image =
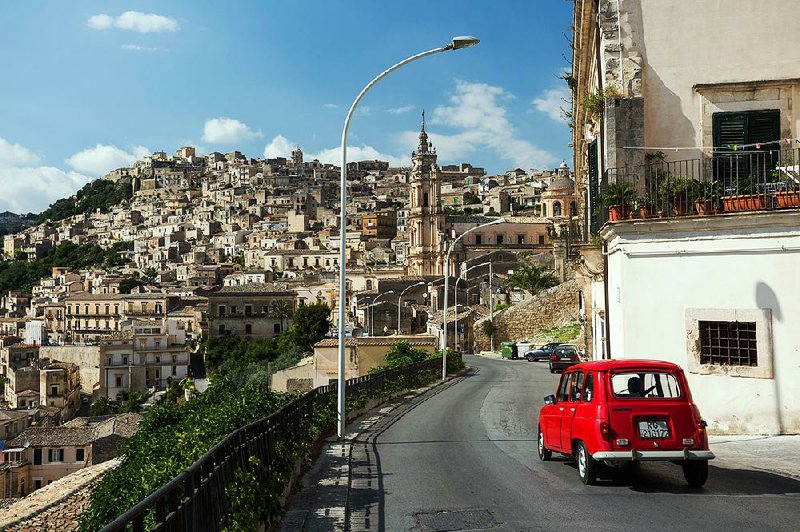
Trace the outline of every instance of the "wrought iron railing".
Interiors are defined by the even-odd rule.
[[[800,154],[797,149],[771,150],[750,148],[746,150],[717,152],[709,157],[667,162],[661,157],[653,157],[644,165],[608,169],[598,187],[595,204],[591,206],[591,215],[597,227],[608,221],[641,218],[660,218],[693,215],[708,215],[730,212],[792,208],[800,207]]]
[[[229,522],[231,509],[225,489],[234,481],[235,470],[247,468],[251,457],[257,458],[264,476],[282,474],[294,468],[294,463],[286,465],[292,452],[287,452],[286,444],[307,441],[314,429],[312,421],[318,408],[333,408],[336,396],[336,385],[317,387],[284,406],[269,416],[237,430],[226,437],[182,473],[105,527],[106,532],[128,530],[138,532],[146,529],[159,531],[222,530]],[[442,364],[441,358],[434,358],[345,381],[348,398],[376,396],[392,387],[399,389],[412,388],[422,383],[434,372],[438,374]],[[328,427],[323,427],[323,435],[333,430],[335,421],[331,421]],[[450,353],[449,357],[461,358],[459,354]]]

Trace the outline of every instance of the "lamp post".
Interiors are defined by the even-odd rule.
[[[392,66],[378,75],[364,87],[350,106],[343,125],[341,145],[342,165],[340,175],[340,237],[338,318],[339,322],[338,333],[338,368],[337,432],[339,439],[343,438],[345,422],[345,336],[344,332],[346,289],[345,277],[346,273],[345,263],[346,259],[345,247],[346,229],[346,212],[347,192],[346,188],[347,170],[347,139],[350,122],[356,108],[361,100],[370,89],[388,74],[409,63],[427,56],[451,50],[456,50],[469,47],[479,43],[478,38],[467,36],[456,36],[447,45],[420,53],[407,58]]]
[[[394,291],[387,291],[376,296],[372,301],[370,305],[370,337],[374,337],[374,308],[377,304],[377,300],[386,295],[394,294]]]
[[[400,293],[398,300],[398,319],[397,334],[400,335],[401,327],[401,301],[403,296],[405,292],[412,288],[427,284],[423,281],[421,281],[416,283],[409,286]]]
[[[448,334],[447,329],[448,294],[449,288],[449,275],[450,255],[454,248],[455,244],[468,234],[479,229],[505,222],[504,218],[498,218],[487,223],[476,226],[466,231],[460,235],[450,243],[445,259],[444,282],[444,300],[443,323],[442,333],[443,345],[442,380],[446,380],[446,363],[448,347],[447,344],[447,338]]]
[[[454,344],[457,348],[459,346],[458,323],[458,310],[457,306],[458,294],[458,282],[463,279],[466,280],[466,275],[470,270],[487,265],[491,265],[491,261],[487,261],[480,264],[472,266],[466,269],[457,279],[455,283],[455,300],[454,304],[455,308],[454,313],[455,313],[454,324]]]

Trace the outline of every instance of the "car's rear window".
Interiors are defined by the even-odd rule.
[[[648,399],[679,398],[682,394],[677,379],[673,373],[638,371],[634,372],[614,373],[611,377],[611,381],[613,396],[621,398],[644,398]]]

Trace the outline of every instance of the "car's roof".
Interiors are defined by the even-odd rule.
[[[676,364],[664,361],[647,359],[609,359],[607,360],[600,360],[581,363],[570,367],[568,371],[581,370],[606,371],[617,370],[640,369],[652,369],[670,371],[682,369]]]

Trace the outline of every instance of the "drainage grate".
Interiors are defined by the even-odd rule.
[[[439,532],[469,530],[478,530],[494,528],[495,527],[501,525],[487,509],[466,509],[462,510],[446,510],[424,513],[418,513],[414,515],[418,528],[423,531]]]

